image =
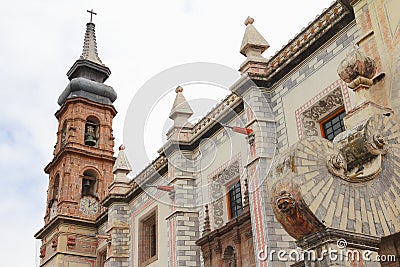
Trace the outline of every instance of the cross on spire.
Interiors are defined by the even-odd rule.
[[[97,15],[98,14],[94,12],[92,8],[91,10],[87,10],[88,13],[90,13],[90,23],[92,23],[92,19],[93,15]]]

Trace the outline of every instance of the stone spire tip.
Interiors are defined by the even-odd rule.
[[[182,93],[183,89],[180,85],[175,89],[176,95],[169,117],[173,120],[174,120],[174,125],[177,127],[182,127],[187,124],[188,120],[188,119],[192,114],[193,116],[193,111]]]
[[[183,88],[180,86],[178,86],[175,90],[176,94],[177,93],[183,92]]]
[[[242,42],[241,46],[240,51],[243,55],[248,56],[247,54],[253,54],[252,52],[253,50],[257,50],[257,52],[262,53],[267,49],[269,48],[269,44],[253,25],[255,19],[249,16],[245,20],[244,24],[246,25],[246,29]]]
[[[253,24],[254,22],[254,18],[253,18],[249,16],[248,16],[245,21],[244,23],[245,25],[246,26],[250,24]]]
[[[86,29],[82,54],[80,57],[82,59],[89,60],[96,63],[103,65],[103,64],[98,55],[96,38],[95,33],[95,25],[92,21],[92,17],[90,21],[86,25]]]
[[[125,175],[129,173],[132,169],[130,164],[126,156],[125,151],[125,147],[124,145],[120,145],[118,155],[112,170],[115,175],[116,173],[117,179],[120,175],[118,174],[121,173]]]

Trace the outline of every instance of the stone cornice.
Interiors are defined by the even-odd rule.
[[[112,156],[112,155],[109,151],[101,149],[95,148],[91,148],[90,146],[90,149],[96,150],[96,152],[88,151],[87,149],[83,149],[66,145],[66,146],[61,149],[53,159],[44,169],[45,173],[49,174],[51,168],[56,164],[66,155],[73,154],[77,154],[98,159],[110,161],[113,165],[114,163],[116,158]],[[87,148],[87,146],[84,146],[80,144],[77,145]],[[104,154],[108,153],[111,155],[107,156]]]
[[[265,87],[270,87],[277,81],[283,77],[297,65],[317,50],[323,42],[324,43],[336,34],[345,26],[354,20],[354,13],[349,8],[348,1],[344,0],[334,2],[329,8],[324,10],[321,15],[320,15],[299,33],[287,44],[273,56],[268,60],[264,73],[248,73],[249,77],[255,80],[262,80]]]
[[[79,218],[72,216],[60,215],[58,215],[46,225],[37,232],[34,236],[37,239],[42,239],[57,226],[64,223],[70,223],[75,225],[79,225],[92,227],[96,227],[96,221]]]
[[[339,229],[330,228],[326,228],[318,232],[305,237],[297,241],[296,244],[303,249],[313,249],[317,247],[321,247],[322,244],[330,243],[331,242],[336,243],[340,239],[345,239],[348,247],[360,249],[368,249],[373,251],[377,251],[381,240],[379,237],[363,234],[356,233]]]
[[[244,210],[242,214],[237,217],[232,219],[225,224],[225,225],[206,234],[196,241],[196,245],[201,246],[202,246],[208,242],[212,242],[235,229],[235,227],[240,227],[246,222],[250,221],[250,211],[248,210]]]

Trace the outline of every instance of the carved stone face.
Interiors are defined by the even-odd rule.
[[[276,205],[279,211],[285,215],[290,216],[295,214],[295,201],[291,194],[284,191],[279,195],[281,195],[276,201]]]

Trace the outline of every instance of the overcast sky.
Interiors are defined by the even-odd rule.
[[[180,64],[194,62],[213,62],[237,69],[245,58],[238,52],[245,28],[243,23],[248,14],[255,19],[254,25],[271,46],[263,55],[267,58],[272,55],[291,39],[330,4],[328,0],[248,1],[207,0],[131,1],[84,1],[80,0],[58,1],[51,0],[33,1],[9,1],[3,5],[0,21],[0,94],[2,101],[0,123],[0,237],[1,266],[38,266],[38,248],[41,244],[32,237],[43,225],[48,178],[42,170],[51,159],[58,125],[54,114],[58,110],[57,98],[68,83],[66,73],[81,53],[85,28],[90,15],[85,11],[92,8],[99,14],[94,18],[100,59],[111,69],[112,73],[106,83],[114,87],[118,94],[118,99],[114,104],[119,113],[114,121],[114,132],[117,147],[122,142],[123,124],[127,108],[136,91],[150,78],[163,70]],[[157,133],[157,140],[148,146],[152,149],[160,145],[162,133]],[[164,113],[165,119],[172,104],[172,98]],[[218,100],[223,96],[216,92],[214,99]],[[206,97],[214,97],[209,89]],[[188,99],[192,93],[187,90]],[[140,169],[145,166],[134,166]]]

